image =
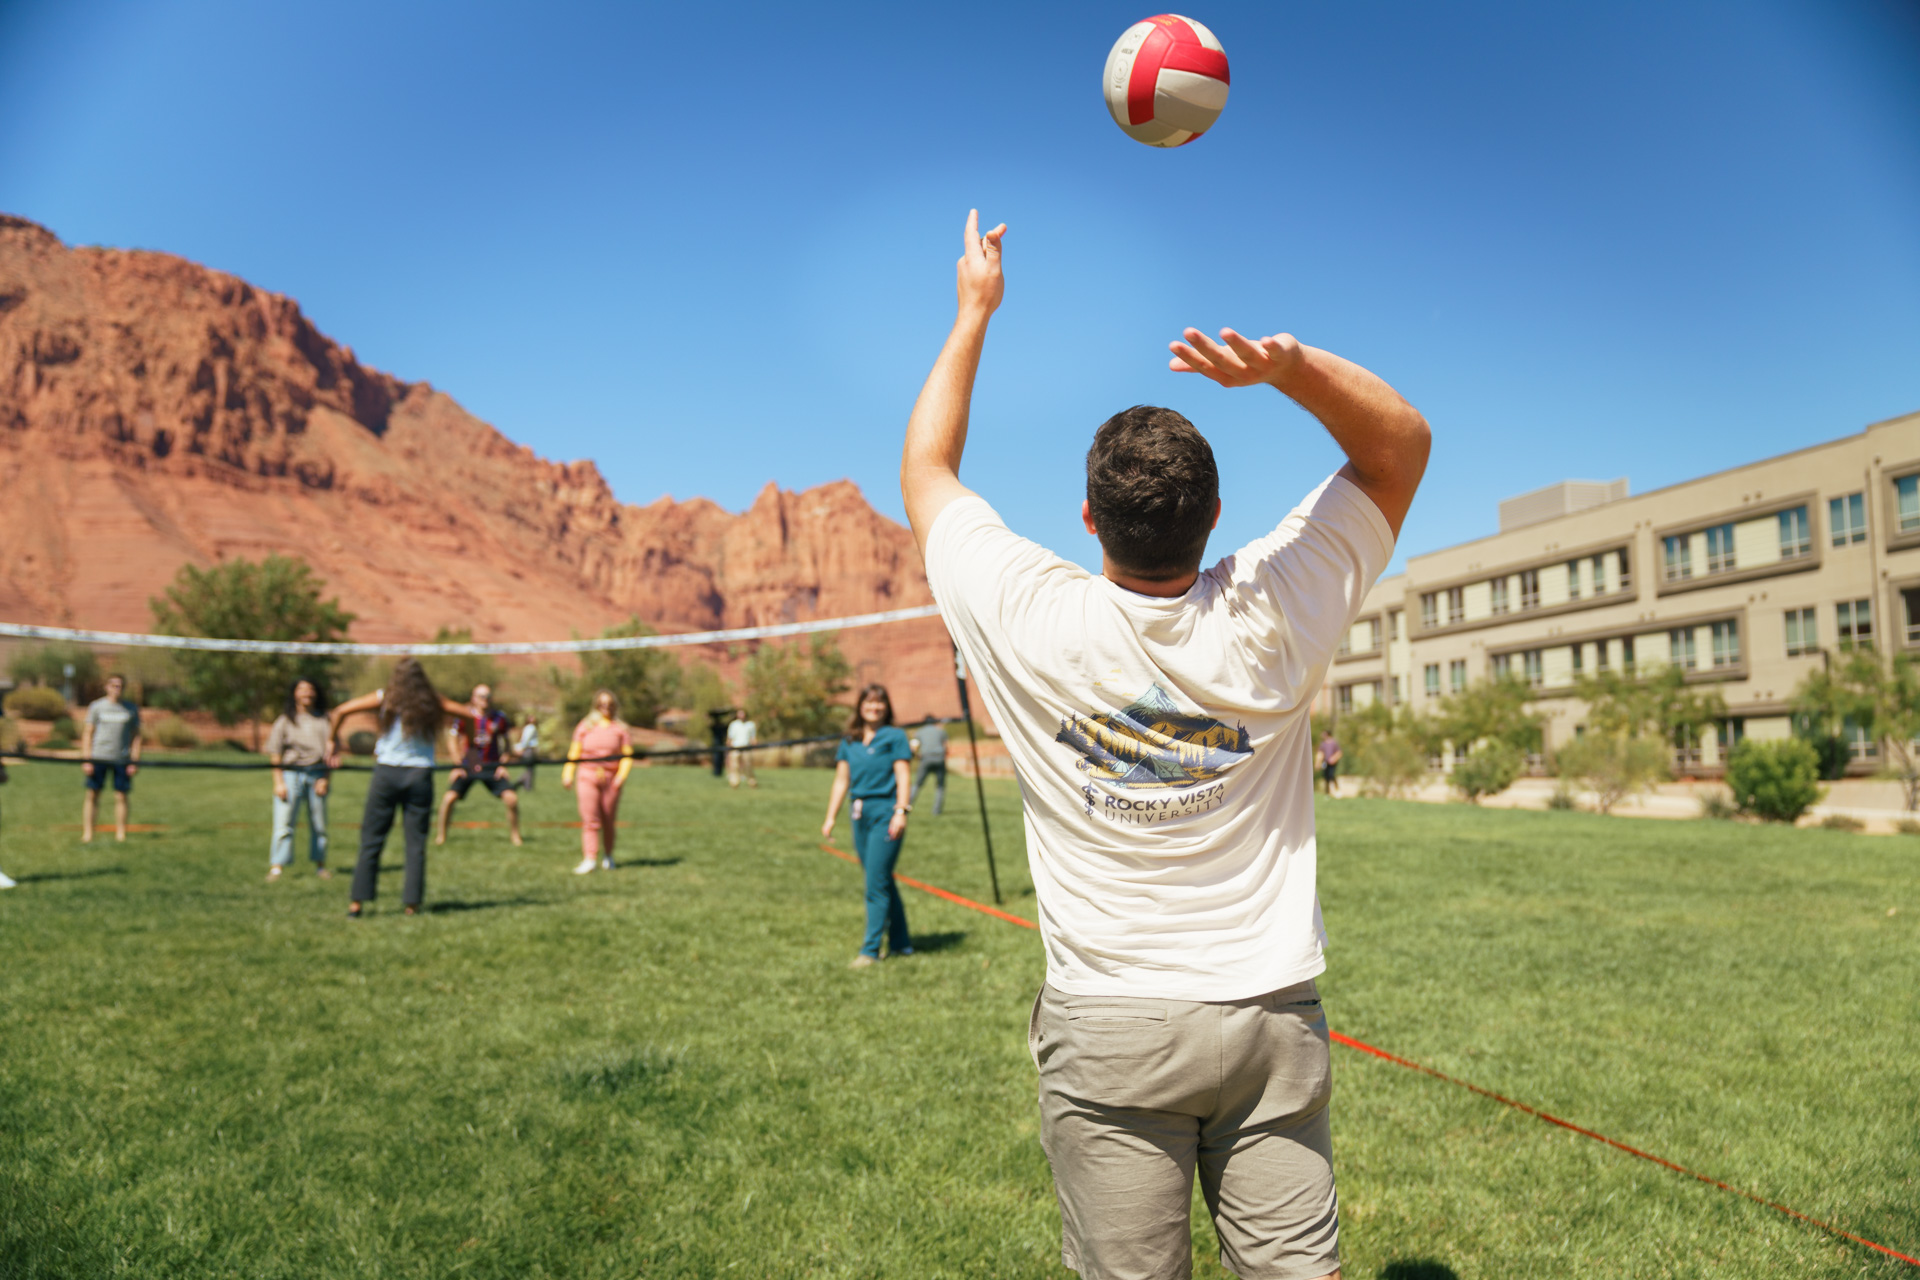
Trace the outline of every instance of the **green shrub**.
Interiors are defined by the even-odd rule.
[[[1865,830],[1865,823],[1861,819],[1848,815],[1835,813],[1827,815],[1819,825],[1825,829],[1858,832]]]
[[[1519,749],[1504,742],[1490,741],[1481,744],[1456,764],[1449,778],[1449,784],[1471,803],[1477,804],[1481,797],[1502,793],[1520,776],[1525,764],[1525,758]]]
[[[77,740],[80,732],[78,726],[74,720],[63,713],[52,721],[51,735],[69,740]]]
[[[29,685],[15,689],[6,695],[3,705],[6,713],[25,719],[39,721],[50,721],[66,716],[69,707],[59,689],[39,685]]]
[[[1363,787],[1369,794],[1397,798],[1417,789],[1426,779],[1428,768],[1427,754],[1422,747],[1404,734],[1394,733],[1366,739],[1352,754],[1352,772],[1361,778]]]
[[[18,722],[10,717],[0,716],[0,752],[17,750],[22,736]]]
[[[1700,818],[1716,820],[1731,820],[1739,816],[1740,809],[1731,798],[1715,789],[1700,797]]]
[[[160,747],[174,749],[191,749],[202,745],[199,735],[184,721],[175,716],[157,721],[145,734],[147,740]]]
[[[1898,832],[1911,835],[1920,835],[1920,821],[1913,818],[1901,818],[1895,824]]]
[[[1728,758],[1726,781],[1741,812],[1769,821],[1793,823],[1821,798],[1823,790],[1819,784],[1820,759],[1814,748],[1802,740],[1757,741],[1749,739],[1738,744]]]
[[[1548,798],[1547,806],[1550,810],[1563,811],[1576,811],[1579,807],[1576,792],[1567,782],[1561,781]]]
[[[1563,778],[1581,779],[1594,794],[1596,811],[1607,814],[1627,795],[1645,790],[1669,775],[1668,752],[1663,742],[1653,737],[1591,731],[1562,746],[1555,755],[1556,772]]]
[[[39,749],[49,751],[62,751],[72,749],[77,744],[70,738],[55,732],[42,742]]]

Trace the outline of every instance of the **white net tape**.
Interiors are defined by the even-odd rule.
[[[460,655],[551,654],[619,651],[776,638],[834,631],[939,616],[937,604],[839,618],[680,634],[538,642],[372,644],[368,643],[265,641],[127,633],[0,622],[0,637],[67,641],[108,646],[160,648],[221,652],[320,655]]]

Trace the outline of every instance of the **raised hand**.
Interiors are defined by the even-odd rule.
[[[1171,371],[1198,373],[1225,387],[1234,388],[1266,383],[1277,386],[1302,363],[1302,347],[1291,334],[1282,334],[1251,340],[1230,329],[1220,330],[1220,342],[1216,343],[1197,329],[1189,327],[1183,331],[1184,341],[1169,343],[1174,358],[1169,361]]]
[[[971,311],[982,316],[991,314],[1002,301],[1004,284],[1001,266],[1001,240],[1007,229],[1004,222],[981,236],[979,229],[979,216],[976,208],[970,211],[965,225],[963,253],[957,264],[957,287],[959,307],[963,313]]]

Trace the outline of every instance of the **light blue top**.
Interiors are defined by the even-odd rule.
[[[432,767],[435,762],[435,750],[431,737],[414,737],[405,734],[402,722],[397,716],[379,738],[376,744],[374,755],[377,764],[399,767]]]

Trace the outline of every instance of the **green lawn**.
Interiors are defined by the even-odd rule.
[[[817,849],[826,773],[767,770],[760,793],[732,793],[701,770],[662,767],[634,775],[621,872],[576,878],[570,798],[549,768],[530,802],[530,845],[513,851],[502,829],[462,830],[430,860],[429,915],[401,919],[396,868],[371,919],[347,921],[345,878],[265,884],[266,783],[262,774],[143,774],[134,819],[165,826],[125,844],[77,844],[78,780],[68,767],[31,765],[1,792],[0,865],[24,884],[0,896],[0,1276],[31,1276],[1064,1276],[1023,1031],[1042,966],[1033,933],[909,890],[919,956],[850,973],[862,916],[858,872]],[[1322,811],[1322,894],[1333,945],[1324,990],[1335,1027],[1912,1252],[1920,1243],[1920,839],[1343,800]],[[1348,1277],[1906,1276],[1914,1269],[1431,1079],[1337,1047],[1336,1143]],[[941,820],[918,811],[901,870],[976,899],[988,896],[969,782]],[[1033,914],[1011,784],[989,784],[1009,910]],[[335,799],[336,866],[350,867],[362,777]],[[477,792],[460,817],[498,819],[498,804]],[[1221,1275],[1202,1226],[1196,1275]]]

